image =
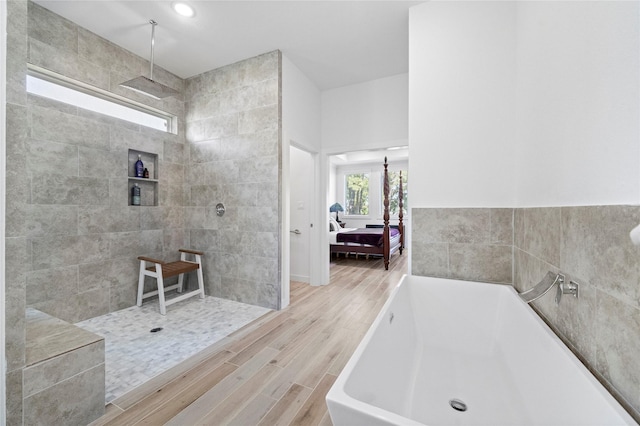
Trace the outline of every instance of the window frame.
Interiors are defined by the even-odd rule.
[[[383,220],[384,209],[383,206],[383,176],[384,170],[382,164],[369,162],[360,164],[348,164],[337,166],[335,174],[336,178],[336,200],[345,207],[345,211],[340,214],[341,220]],[[360,174],[365,173],[369,174],[369,213],[366,215],[349,215],[346,211],[346,195],[345,191],[346,183],[346,176],[350,174]],[[408,172],[408,160],[394,161],[389,162],[388,171],[399,171]],[[398,214],[390,214],[390,219],[396,220],[399,218]],[[405,200],[404,207],[407,211],[404,215],[406,218],[408,211],[408,207]],[[403,188],[408,192],[408,187]]]
[[[352,171],[346,172],[342,175],[342,188],[343,194],[342,199],[344,208],[343,217],[348,218],[369,218],[371,215],[371,183],[372,179],[371,176],[371,172],[367,171]],[[356,174],[361,175],[367,175],[368,185],[367,201],[366,201],[368,212],[367,214],[351,214],[347,213],[347,176]]]
[[[91,110],[99,114],[121,120],[132,122],[144,127],[172,134],[177,134],[177,117],[174,115],[108,91],[68,77],[63,75],[32,64],[27,64],[27,75],[66,88],[127,108],[141,112],[165,120],[167,124],[167,130],[149,126],[143,123],[128,120],[99,111]],[[66,103],[47,96],[28,92],[34,95],[61,102]],[[86,109],[81,105],[71,103],[67,104]]]

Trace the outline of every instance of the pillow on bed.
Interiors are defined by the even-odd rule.
[[[334,232],[339,231],[341,227],[340,226],[336,220],[332,218],[330,218],[329,221],[330,226],[329,227],[330,232]]]

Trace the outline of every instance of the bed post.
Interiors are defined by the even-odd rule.
[[[399,207],[398,205],[399,211],[398,213],[399,217],[399,221],[400,243],[399,253],[402,254],[404,246],[404,238],[403,215],[403,191],[402,170],[399,173],[399,192],[398,196],[399,200]]]
[[[390,243],[389,220],[389,193],[388,168],[387,158],[385,155],[384,166],[384,186],[383,184],[384,192],[384,200],[383,198],[384,212],[383,216],[384,224],[383,234],[384,260],[385,270],[388,270],[390,254]]]

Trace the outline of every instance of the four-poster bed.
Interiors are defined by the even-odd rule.
[[[397,250],[401,255],[404,247],[403,201],[402,175],[400,171],[398,198],[399,223],[397,228],[389,226],[389,183],[387,158],[385,156],[383,180],[383,226],[371,228],[342,228],[338,225],[330,226],[330,253],[349,253],[382,255],[386,271],[391,257]]]

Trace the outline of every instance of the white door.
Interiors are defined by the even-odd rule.
[[[315,173],[313,155],[296,147],[290,146],[290,221],[289,225],[290,233],[290,280],[309,283],[311,272],[310,258],[313,205],[314,183]]]

